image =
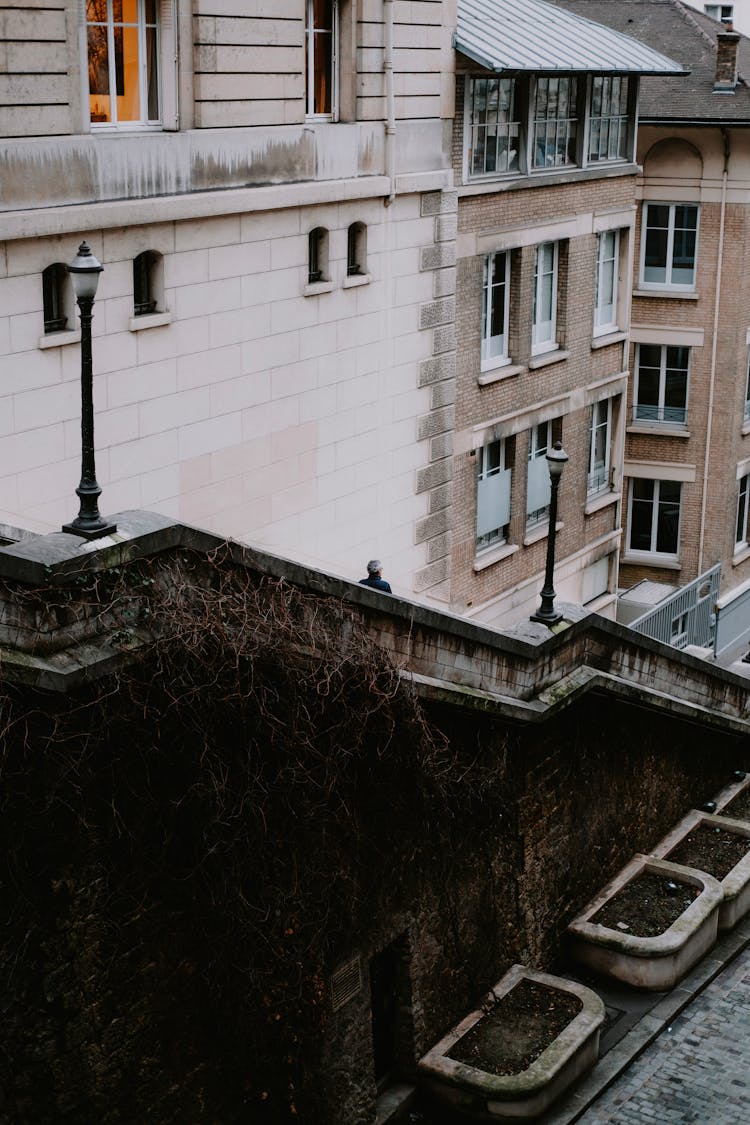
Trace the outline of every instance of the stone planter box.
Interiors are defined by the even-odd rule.
[[[723,895],[718,916],[718,929],[722,931],[731,929],[750,909],[750,852],[719,881]],[[699,825],[712,825],[746,838],[750,841],[750,823],[736,820],[720,815],[709,814],[693,809],[653,850],[652,855],[658,859],[665,859],[674,848]]]
[[[598,973],[637,988],[659,991],[671,989],[685,974],[714,944],[717,936],[718,914],[723,898],[721,886],[712,876],[676,864],[637,854],[568,927],[570,950],[576,960]],[[701,893],[667,930],[657,936],[641,937],[589,921],[625,884],[643,873],[656,874],[698,887]]]
[[[750,786],[750,772],[745,778],[731,783],[722,790],[715,799],[716,809],[716,814],[729,816],[736,820],[738,818],[730,811],[725,813],[724,811],[732,800]]]
[[[599,997],[586,986],[515,964],[492,990],[498,998],[506,994],[521,980],[527,979],[579,998],[584,1007],[528,1068],[515,1074],[497,1076],[446,1056],[456,1043],[484,1018],[486,1013],[480,1009],[471,1012],[419,1061],[418,1068],[420,1085],[436,1101],[477,1121],[530,1120],[543,1113],[557,1097],[597,1061],[600,1029],[605,1017],[604,1005]]]

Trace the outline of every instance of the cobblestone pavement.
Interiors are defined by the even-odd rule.
[[[720,973],[628,1068],[577,1120],[582,1125],[747,1125],[750,1121],[750,949],[746,949]]]

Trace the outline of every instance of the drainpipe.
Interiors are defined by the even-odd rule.
[[[715,290],[708,407],[706,444],[704,463],[699,542],[698,575],[703,573],[704,539],[707,504],[707,487],[709,474],[715,383],[721,288],[723,261],[726,200],[730,146],[729,135],[723,126],[721,130],[724,147],[724,162],[722,180],[719,244]]]
[[[396,194],[395,185],[395,114],[393,60],[393,45],[394,7],[393,0],[384,0],[384,47],[383,66],[386,102],[385,155],[386,174],[389,178],[390,186],[389,194],[384,201],[385,206],[389,206],[393,203]]]

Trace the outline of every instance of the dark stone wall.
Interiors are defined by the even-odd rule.
[[[250,696],[224,721],[218,684],[212,748],[194,741],[201,717],[187,696],[167,709],[146,667],[130,673],[127,695],[117,680],[65,701],[15,687],[1,698],[3,729],[0,813],[0,990],[0,1125],[110,1125],[303,1120],[310,1125],[369,1125],[375,1118],[370,971],[372,957],[393,946],[399,959],[397,1068],[412,1078],[418,1058],[516,961],[549,967],[559,954],[566,922],[636,850],[647,850],[688,808],[709,798],[749,756],[737,740],[592,693],[546,726],[516,726],[457,709],[429,708],[423,712],[439,746],[443,737],[446,785],[440,788],[441,754],[429,760],[433,789],[422,789],[408,711],[400,728],[374,724],[356,769],[335,796],[341,803],[338,837],[295,799],[274,831],[266,825],[244,852],[230,836],[238,817],[256,829],[259,805],[208,804],[203,791],[207,761],[211,771],[245,769],[244,746],[271,759],[282,747],[258,740],[259,721]],[[325,936],[310,945],[305,935],[312,922],[295,904],[295,882],[315,870],[328,913],[318,920]],[[362,961],[362,988],[335,1013],[327,987],[336,966],[355,956]],[[256,926],[253,910],[263,900],[258,871],[288,889],[290,908]],[[269,971],[267,994],[248,970],[255,958]],[[317,785],[314,770],[306,780],[288,774],[291,794]],[[272,863],[257,847],[265,832],[273,842]]]

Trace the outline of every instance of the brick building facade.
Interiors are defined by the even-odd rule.
[[[748,348],[750,344],[750,281],[746,268],[750,218],[747,142],[750,119],[750,41],[674,0],[630,0],[594,5],[582,0],[565,0],[564,8],[590,14],[647,42],[668,41],[671,55],[691,71],[690,82],[654,77],[642,81],[638,149],[637,215],[634,263],[628,416],[625,456],[624,530],[621,583],[627,587],[644,578],[681,587],[717,564],[721,565],[721,608],[729,606],[750,578],[750,524],[748,518],[748,484],[750,480],[750,385],[748,381]],[[740,613],[735,628],[738,641],[748,629]]]
[[[567,599],[612,614],[616,597],[621,521],[623,443],[628,372],[627,353],[636,187],[635,140],[639,74],[647,70],[680,71],[679,67],[641,45],[547,5],[486,4],[484,35],[459,3],[457,101],[453,140],[454,173],[458,187],[457,380],[451,603],[456,610],[492,624],[516,620],[533,610],[544,575],[549,520],[549,476],[544,453],[558,439],[570,458],[561,483],[555,588]]]

